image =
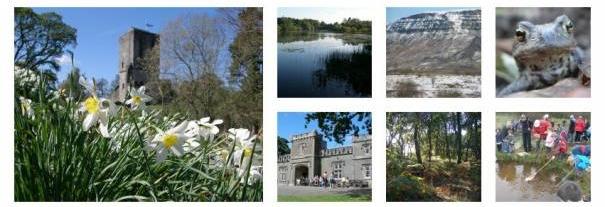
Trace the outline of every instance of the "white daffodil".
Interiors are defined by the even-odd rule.
[[[251,132],[247,129],[243,128],[239,128],[235,129],[236,128],[231,128],[227,131],[229,132],[228,138],[236,142],[236,145],[239,144],[250,142],[254,141],[256,139],[256,135],[250,136]]]
[[[262,181],[262,176],[263,178],[262,171],[262,166],[251,166],[250,169],[250,171],[248,175],[248,179],[247,182],[245,182],[246,178],[246,169],[238,169],[238,175],[240,178],[240,183],[244,184],[245,183],[249,184],[247,185],[252,185],[256,183],[257,182]]]
[[[108,127],[109,117],[113,116],[116,112],[116,108],[115,104],[111,101],[107,99],[97,97],[94,84],[95,83],[91,84],[82,77],[81,76],[79,81],[82,86],[92,95],[81,103],[80,112],[84,112],[87,114],[83,122],[83,127],[84,131],[88,131],[89,128],[98,122],[99,124],[99,130],[103,137],[112,137],[108,131]]]
[[[246,169],[251,162],[252,155],[256,150],[254,146],[256,139],[256,135],[251,135],[250,130],[241,128],[237,129],[230,128],[228,137],[235,142],[235,148],[233,154],[233,165],[241,169]]]
[[[41,80],[38,74],[36,73],[32,70],[16,66],[14,66],[14,74],[15,84],[16,82],[19,86],[26,87],[34,87],[31,89],[37,89],[39,81]]]
[[[252,185],[256,183],[257,182],[261,181],[262,182],[263,177],[262,170],[262,166],[252,166],[250,172],[250,174],[248,180],[248,185]]]
[[[212,122],[208,122],[210,121],[210,117],[205,117],[196,122],[200,127],[199,130],[199,135],[206,138],[211,139],[217,134],[218,134],[220,130],[219,129],[216,125],[222,124],[224,120],[218,119],[216,119]]]
[[[188,123],[186,120],[177,126],[166,131],[162,131],[158,128],[158,134],[150,141],[149,147],[156,150],[156,156],[157,162],[161,162],[167,157],[170,152],[179,157],[185,153],[183,146],[187,139],[190,139],[184,133]]]
[[[217,151],[216,150],[212,156],[211,154],[212,165],[216,166],[221,167],[227,163],[227,159],[229,155],[229,150],[223,148]]]
[[[126,101],[125,104],[131,106],[131,109],[135,110],[140,109],[144,109],[145,107],[145,103],[146,103],[152,100],[153,99],[149,96],[145,94],[145,86],[141,86],[141,87],[135,90],[134,88],[130,88],[129,93],[131,98]]]
[[[191,152],[200,145],[200,141],[203,140],[212,141],[215,135],[219,133],[219,129],[216,125],[224,123],[221,119],[217,119],[210,123],[210,117],[206,117],[196,121],[190,121],[184,134],[191,138],[187,140],[184,148],[186,152]]]
[[[187,134],[192,137],[197,136],[198,136],[202,139],[206,139],[207,140],[212,141],[215,135],[219,133],[219,129],[216,125],[222,124],[224,120],[218,119],[217,119],[212,122],[208,122],[210,121],[210,117],[206,117],[199,120],[190,122],[187,129]]]
[[[236,146],[233,153],[233,163],[235,167],[242,168],[247,168],[251,161],[252,155],[255,152],[253,151],[254,143],[252,142],[248,142],[250,143],[247,143],[242,146]]]
[[[195,153],[195,149],[199,147],[200,145],[200,144],[197,137],[191,137],[187,135],[184,135],[188,137],[183,146],[184,152],[198,154],[196,153]]]
[[[193,153],[196,148],[200,146],[198,134],[199,132],[199,126],[194,122],[196,121],[189,121],[186,128],[184,133],[186,137],[188,137],[184,145],[184,151],[188,153]]]
[[[21,110],[23,115],[27,116],[29,118],[34,118],[34,111],[31,105],[32,103],[32,101],[31,100],[24,97],[19,97],[20,101]]]

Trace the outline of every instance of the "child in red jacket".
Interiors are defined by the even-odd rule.
[[[581,138],[584,133],[586,124],[584,119],[583,116],[579,116],[576,120],[575,129],[575,142],[580,142],[581,140]]]

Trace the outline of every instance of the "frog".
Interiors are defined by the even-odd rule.
[[[579,78],[585,86],[590,84],[590,67],[586,60],[583,50],[578,46],[574,37],[575,29],[574,23],[567,15],[563,14],[555,19],[551,22],[543,24],[534,24],[528,21],[520,21],[517,25],[513,39],[512,55],[519,71],[519,77],[505,87],[498,93],[498,97],[502,97],[517,92],[541,89],[554,85],[559,81],[569,77]]]

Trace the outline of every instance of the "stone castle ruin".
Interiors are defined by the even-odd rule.
[[[119,77],[119,86],[113,90],[112,99],[116,101],[123,102],[127,98],[128,90],[131,87],[137,88],[146,84],[150,75],[159,75],[157,74],[150,74],[142,68],[139,59],[144,57],[155,46],[159,44],[159,34],[154,33],[133,27],[127,31],[127,32],[120,36],[119,41],[120,48],[119,49],[120,60],[118,73]],[[158,65],[160,64],[158,59]]]

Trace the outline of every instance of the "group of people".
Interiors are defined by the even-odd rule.
[[[533,146],[535,146],[536,150],[541,150],[543,145],[549,152],[560,154],[567,151],[567,143],[587,143],[590,139],[591,128],[589,123],[582,115],[578,116],[570,115],[569,120],[569,126],[566,119],[560,123],[556,123],[552,121],[549,115],[545,114],[542,119],[530,120],[525,114],[521,114],[519,121],[508,121],[506,125],[501,129],[496,129],[496,137],[497,149],[501,152],[510,153],[514,151],[515,136],[514,135],[516,131],[521,131],[523,143],[523,148],[525,152],[531,152]],[[532,147],[532,136],[537,141]]]
[[[511,153],[515,152],[515,132],[520,131],[522,135],[523,147],[524,152],[518,154],[528,153],[534,150],[540,153],[545,151],[551,160],[557,158],[561,160],[566,160],[572,170],[568,173],[582,174],[590,171],[591,161],[591,150],[590,145],[591,129],[590,122],[580,115],[570,115],[568,120],[560,120],[560,123],[556,123],[548,114],[544,114],[541,119],[531,120],[523,113],[520,118],[521,119],[508,121],[504,127],[496,130],[496,138],[497,148],[498,152]],[[577,182],[567,181],[565,176],[560,183],[559,190],[556,194],[564,201],[580,201],[582,199],[582,193]],[[535,139],[535,144],[532,144],[532,138]]]
[[[326,172],[328,171],[324,171],[324,173],[320,176],[316,175],[311,179],[309,180],[305,177],[301,177],[297,179],[297,185],[306,185],[317,186],[325,188],[333,188],[337,186],[349,186],[350,181],[348,177],[336,178],[335,174],[333,172],[331,173]]]

